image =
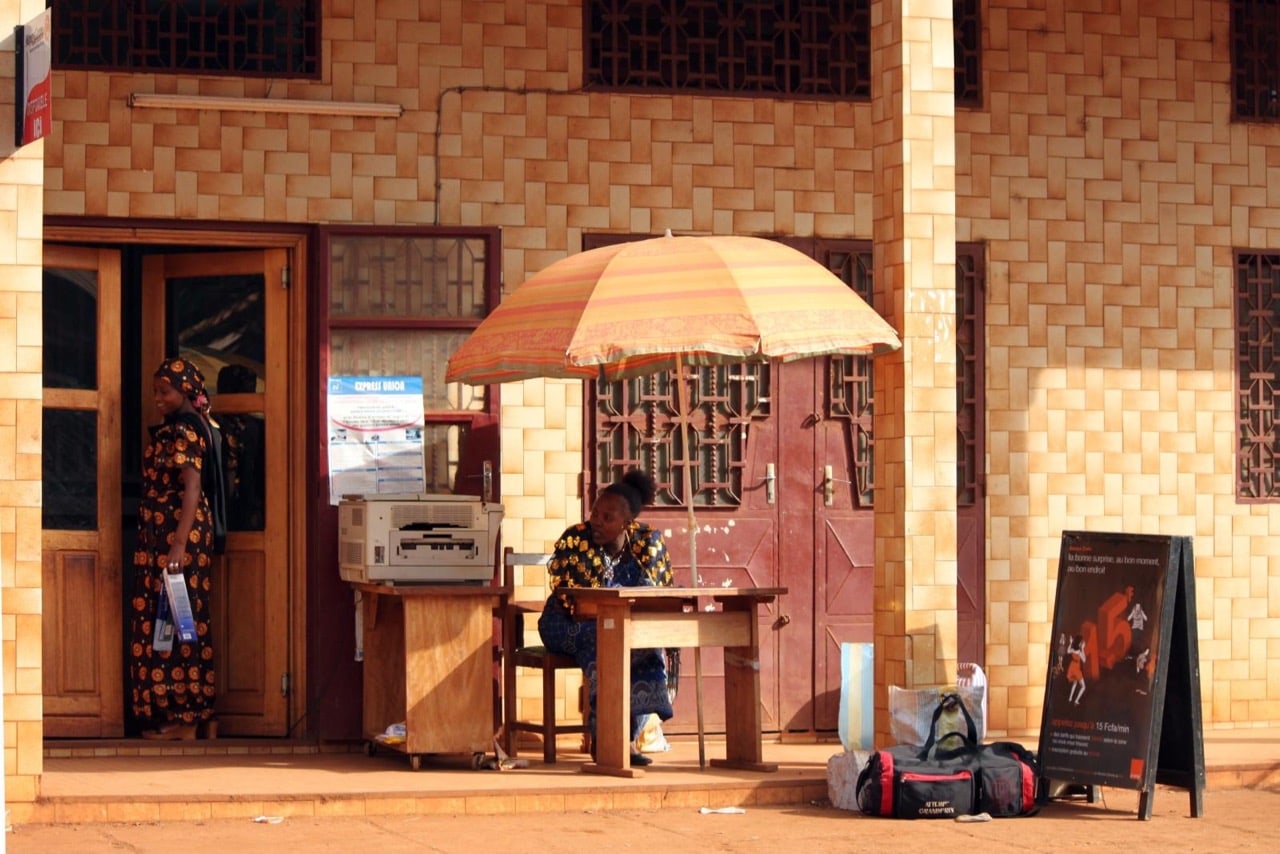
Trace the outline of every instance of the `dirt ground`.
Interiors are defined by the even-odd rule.
[[[249,854],[253,852],[454,852],[466,854],[495,851],[577,854],[586,850],[662,852],[832,852],[886,850],[965,850],[996,854],[1002,851],[1072,852],[1106,850],[1212,852],[1272,850],[1276,836],[1275,816],[1280,814],[1280,791],[1245,789],[1205,793],[1203,816],[1192,819],[1187,791],[1159,788],[1154,795],[1152,820],[1138,821],[1136,792],[1103,788],[1101,802],[1063,801],[1050,803],[1035,817],[964,824],[949,820],[907,822],[867,817],[822,804],[749,809],[743,814],[705,814],[692,809],[546,814],[433,817],[399,816],[282,819],[278,822],[234,820],[158,823],[17,826],[6,835],[7,854],[46,852],[168,854]]]

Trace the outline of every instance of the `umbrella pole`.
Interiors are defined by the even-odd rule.
[[[702,679],[701,656],[701,646],[694,648],[695,689],[697,713],[699,768],[704,770],[706,766]]]
[[[694,510],[692,484],[693,455],[692,448],[692,432],[690,421],[689,395],[685,381],[684,360],[678,353],[676,359],[677,398],[683,421],[685,470],[684,475],[684,498],[688,512],[688,526],[690,534],[690,554],[692,581],[694,587],[700,586],[697,564],[697,524]],[[706,769],[705,736],[701,656],[701,648],[695,645],[694,653],[695,688],[699,763],[700,769]]]
[[[682,420],[684,469],[683,497],[686,504],[688,517],[687,521],[690,537],[690,559],[693,586],[700,586],[697,565],[697,536],[698,530],[693,502],[692,477],[694,458],[692,447],[692,434],[689,396],[685,379],[685,365],[681,354],[676,354],[677,401]]]

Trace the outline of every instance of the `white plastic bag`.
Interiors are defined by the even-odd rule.
[[[671,746],[662,731],[661,722],[656,714],[649,714],[632,745],[633,751],[639,753],[653,753],[671,751]]]
[[[895,686],[889,687],[889,703],[891,734],[895,744],[921,747],[928,741],[935,713],[943,696],[950,693],[958,694],[974,721],[978,742],[982,741],[985,734],[985,684],[979,685],[942,686],[919,689],[906,689]],[[956,709],[945,711],[939,716],[935,743],[951,732],[967,733],[967,726],[962,711]]]

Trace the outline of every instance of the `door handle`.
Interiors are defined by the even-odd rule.
[[[824,467],[823,488],[824,505],[828,506],[832,506],[834,502],[835,484],[837,483],[848,484],[853,484],[853,481],[846,479],[842,479],[834,477],[834,468],[831,464]]]
[[[766,465],[765,481],[767,505],[773,505],[776,503],[776,466],[773,462]]]

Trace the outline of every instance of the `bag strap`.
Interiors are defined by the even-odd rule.
[[[957,737],[962,739],[962,747],[950,749],[948,758],[977,750],[978,746],[977,728],[972,716],[958,693],[950,692],[941,696],[932,717],[929,734],[925,743],[919,755],[920,759],[927,759],[931,750],[934,749],[938,722],[942,714],[949,705],[953,703],[959,707],[962,712],[966,722],[967,734],[957,733],[950,733],[943,738]]]

